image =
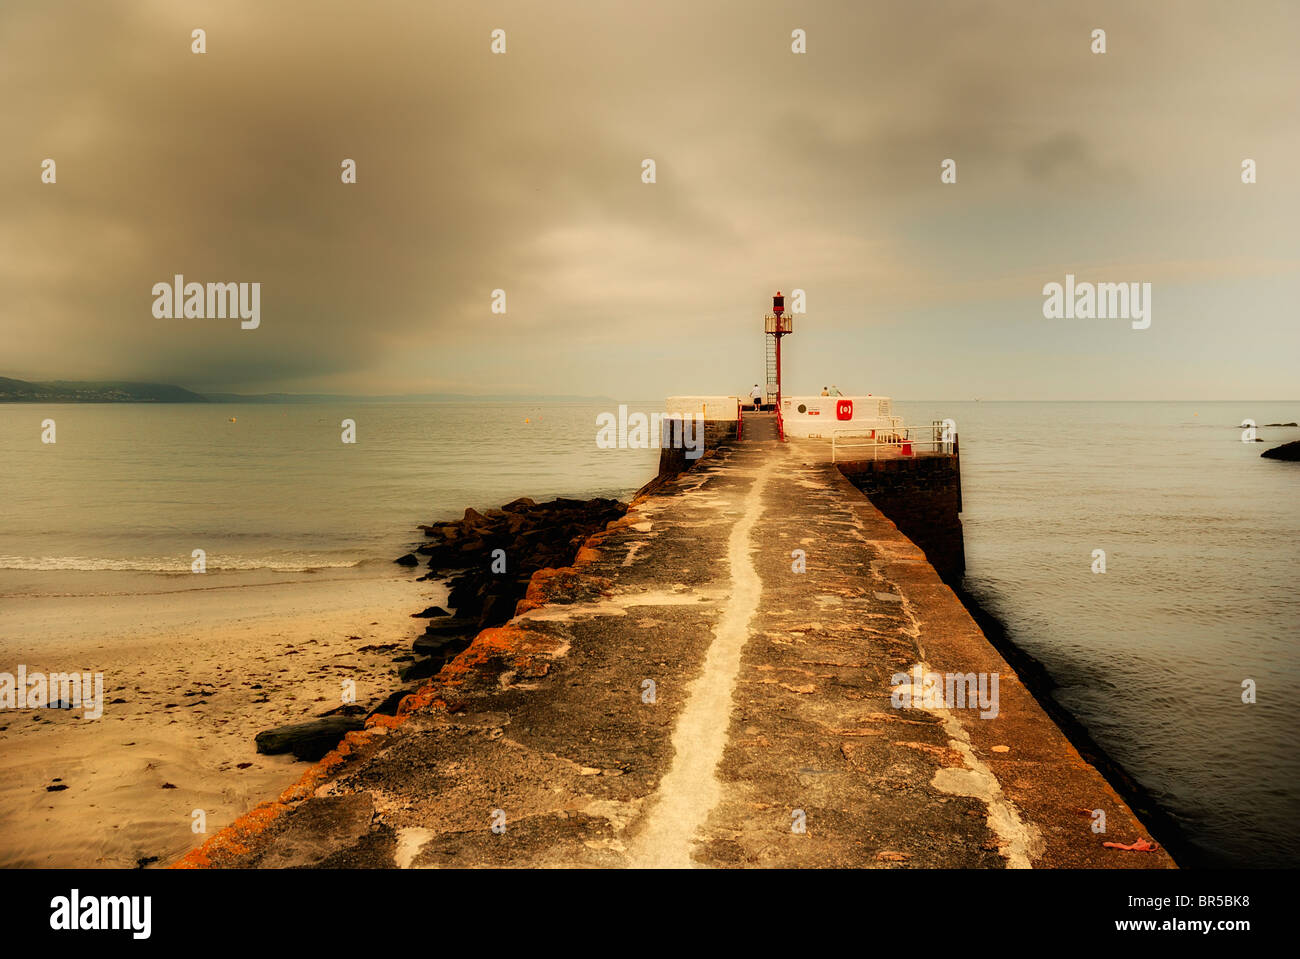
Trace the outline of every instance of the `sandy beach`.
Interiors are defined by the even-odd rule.
[[[208,835],[296,780],[306,766],[290,757],[258,755],[253,736],[262,729],[315,716],[341,704],[342,681],[354,679],[358,704],[374,705],[399,686],[394,658],[405,654],[426,623],[410,615],[445,598],[442,588],[387,565],[292,574],[260,573],[206,577],[197,588],[193,576],[151,577],[152,589],[137,576],[124,592],[122,575],[61,573],[64,595],[31,595],[30,583],[5,582],[5,620],[0,642],[0,670],[103,672],[105,705],[101,719],[84,719],[81,710],[26,709],[0,711],[0,737],[8,772],[0,785],[0,867],[163,866],[205,838],[192,830],[195,809],[204,811]]]

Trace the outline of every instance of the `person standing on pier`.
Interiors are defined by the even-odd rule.
[[[758,384],[754,384],[753,388],[751,392],[751,396],[753,403],[754,409],[757,410],[761,404],[762,392]]]

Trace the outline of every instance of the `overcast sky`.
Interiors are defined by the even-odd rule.
[[[805,289],[809,311],[786,341],[787,393],[839,388],[916,399],[1296,399],[1300,350],[1300,4],[1292,2],[777,2],[712,0],[465,2],[2,2],[0,12],[0,375],[23,378],[138,379],[226,391],[566,393],[629,397],[742,392],[762,377],[762,315],[774,290]],[[1152,283],[1151,328],[1134,331],[1127,320],[1044,319],[1042,286],[1069,273],[1081,280]],[[261,282],[261,328],[245,331],[228,319],[155,319],[151,286],[178,273],[197,282]],[[1258,184],[1241,183],[1242,159],[1258,161]],[[358,183],[340,183],[342,159],[357,161]],[[957,161],[957,184],[939,183],[944,158]],[[1106,29],[1107,54],[1090,52],[1092,29]],[[39,182],[44,158],[56,159],[57,184]],[[191,53],[191,30],[206,29],[207,53]],[[506,30],[507,53],[490,53],[492,29]],[[657,161],[657,183],[641,183],[642,159]],[[490,312],[493,289],[506,290],[508,313]],[[807,54],[791,53],[793,29],[807,31]]]

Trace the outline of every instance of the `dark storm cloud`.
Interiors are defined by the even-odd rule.
[[[1297,78],[1284,35],[1296,16],[1266,3],[1228,20],[1211,4],[1178,4],[1178,15],[1114,4],[1084,11],[1039,4],[528,3],[484,7],[442,3],[6,3],[0,10],[0,78],[6,144],[0,158],[1,376],[161,379],[201,389],[402,392],[445,389],[573,392],[732,390],[755,374],[762,299],[778,285],[808,288],[812,311],[803,346],[821,362],[879,356],[878,333],[910,311],[930,309],[928,335],[961,336],[981,311],[1016,298],[1032,324],[1038,286],[1072,263],[1112,259],[1176,276],[1192,262],[1238,276],[1266,257],[1294,281],[1297,246],[1279,226],[1297,196],[1278,170],[1297,147],[1293,116],[1280,111]],[[150,287],[178,273],[193,281],[262,283],[262,326],[254,332],[222,319],[155,320]],[[1231,188],[1237,163],[1252,151],[1272,160],[1272,203],[1229,211],[1221,250],[1194,209],[1214,176]],[[1088,31],[1105,22],[1113,51],[1100,59],[1088,53]],[[1131,221],[1136,202],[1162,211],[1112,240],[1113,223]],[[952,359],[916,387],[975,375]],[[959,185],[939,187],[938,163],[958,159]],[[508,55],[489,54],[489,30],[507,29]],[[790,29],[808,30],[808,55],[790,54]],[[58,185],[39,184],[39,162],[57,159]],[[489,313],[490,292],[507,290],[509,314]],[[338,181],[345,156],[359,164],[355,187]],[[659,183],[640,183],[642,158],[656,159]],[[192,28],[207,30],[207,54],[190,53]],[[1025,362],[1018,339],[1005,364]],[[647,364],[668,341],[679,349]]]

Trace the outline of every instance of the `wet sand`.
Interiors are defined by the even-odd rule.
[[[165,865],[205,838],[193,830],[195,809],[205,812],[207,835],[298,779],[307,765],[286,756],[259,756],[252,737],[266,728],[315,716],[342,704],[342,680],[354,679],[358,704],[375,705],[399,685],[394,657],[405,654],[426,623],[410,614],[446,598],[441,587],[390,567],[289,574],[264,573],[205,577],[198,586],[192,576],[124,578],[101,574],[57,574],[71,595],[50,595],[50,574],[42,574],[39,593],[11,578],[0,586],[6,613],[0,631],[0,671],[88,671],[104,673],[104,714],[98,719],[84,719],[82,710],[0,709],[0,742],[6,774],[0,782],[0,867]],[[385,650],[359,651],[365,646],[393,646]]]

